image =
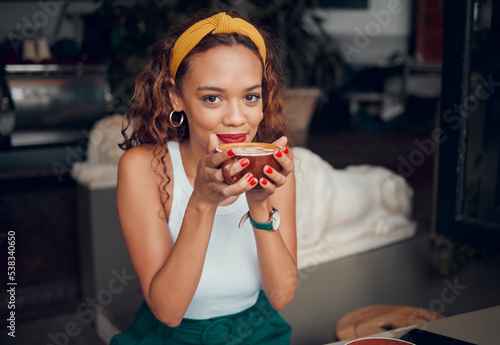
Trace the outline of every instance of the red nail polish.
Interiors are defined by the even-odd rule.
[[[282,151],[286,154],[287,154],[291,151],[287,148],[289,147],[284,147],[286,148]]]
[[[250,185],[253,186],[258,183],[253,179],[250,181]]]
[[[271,167],[269,167],[266,169],[266,173],[271,174],[273,171]]]
[[[282,152],[280,151],[279,150],[276,154],[277,157],[280,158],[282,157]]]
[[[264,179],[260,182],[264,185],[267,185],[268,181],[265,179]]]
[[[246,179],[249,183],[253,178],[253,175],[249,173],[246,177]]]
[[[228,156],[234,156],[235,154],[233,150],[234,149],[231,149],[227,152]]]
[[[249,161],[245,160],[244,160],[240,162],[241,167],[244,167],[248,165],[249,163]]]

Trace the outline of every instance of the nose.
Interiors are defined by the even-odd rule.
[[[239,102],[232,102],[228,108],[225,116],[223,121],[224,125],[237,127],[243,125],[246,121],[246,117],[244,111],[244,105]]]

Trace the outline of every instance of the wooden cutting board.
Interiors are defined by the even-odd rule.
[[[336,336],[338,340],[348,340],[380,333],[393,329],[414,325],[437,319],[443,318],[444,316],[425,309],[410,306],[390,305],[371,305],[354,310],[344,315],[338,322],[336,326]]]

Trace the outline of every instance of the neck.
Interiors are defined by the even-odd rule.
[[[180,151],[185,170],[189,176],[196,176],[196,171],[198,164],[199,160],[206,154],[206,149],[202,146],[198,144],[192,143],[191,140],[186,140],[180,144]]]

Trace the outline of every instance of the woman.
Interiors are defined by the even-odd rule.
[[[275,45],[269,34],[255,27],[234,11],[205,13],[175,27],[153,46],[148,67],[138,78],[133,101],[125,117],[134,129],[129,139],[126,135],[122,148],[127,149],[119,163],[117,194],[120,222],[129,254],[140,283],[145,301],[131,327],[113,338],[112,344],[289,344],[291,328],[276,312],[293,298],[297,280],[295,212],[295,183],[293,159],[284,136],[283,101],[281,97],[282,76]],[[281,173],[265,165],[266,177],[259,180],[248,174],[232,185],[224,183],[221,164],[235,153],[231,150],[216,153],[218,144],[242,141],[272,142],[284,148],[273,153],[282,168]],[[248,212],[253,222],[267,223],[276,209],[282,214],[278,231],[261,230],[245,222],[242,229],[237,229],[240,218]],[[231,165],[230,171],[233,176],[243,170],[249,160],[241,159]]]

